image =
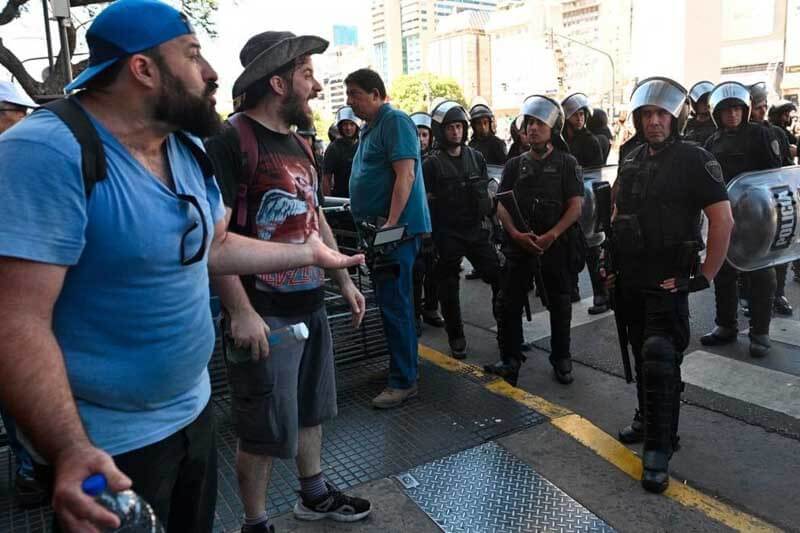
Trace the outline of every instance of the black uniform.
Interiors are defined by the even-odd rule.
[[[644,141],[641,136],[637,133],[620,146],[619,155],[619,160],[621,161],[625,159],[627,155],[631,153],[633,149],[642,144]]]
[[[478,151],[463,145],[460,156],[454,158],[444,150],[436,150],[423,162],[423,172],[427,191],[433,196],[430,203],[433,241],[438,255],[434,276],[439,285],[439,299],[449,339],[464,338],[459,292],[460,266],[464,257],[468,258],[484,281],[492,285],[493,299],[496,292],[500,267],[498,256],[489,241],[488,231],[482,227],[482,220],[490,213],[491,203],[487,190],[488,180],[486,162]]]
[[[781,156],[778,141],[771,136],[770,130],[760,124],[749,122],[732,131],[718,130],[707,140],[706,147],[715,157],[721,165],[726,183],[743,172],[776,168],[781,167]],[[767,268],[740,275],[746,276],[749,285],[751,318],[750,319],[751,333],[757,335],[768,335],[776,283],[775,268]],[[714,280],[716,303],[716,324],[733,331],[738,330],[737,312],[738,302],[737,271],[725,262]]]
[[[585,128],[575,132],[571,139],[567,138],[570,152],[582,167],[593,167],[602,166],[604,162],[603,150],[597,137]]]
[[[498,165],[503,165],[506,160],[506,143],[493,134],[483,137],[477,137],[473,136],[469,143],[469,147],[474,149],[481,153],[487,164]]]
[[[697,262],[697,251],[701,243],[700,226],[701,209],[727,199],[720,167],[711,154],[692,143],[673,141],[656,154],[650,155],[647,143],[636,147],[622,160],[618,176],[619,188],[616,198],[617,215],[613,223],[613,247],[618,274],[615,290],[617,315],[623,315],[634,357],[639,408],[634,424],[639,424],[639,411],[644,417],[645,461],[666,471],[667,463],[677,443],[677,430],[681,389],[680,363],[690,339],[688,292],[669,292],[660,288],[660,282],[670,278],[688,278]]]
[[[572,139],[568,141],[570,152],[582,167],[596,167],[605,165],[605,158],[599,137],[593,134],[586,128],[582,128],[573,135]],[[605,311],[607,297],[604,285],[599,274],[599,246],[587,250],[587,267],[590,275],[597,311],[591,309],[592,313]],[[576,274],[572,291],[574,300],[579,299],[578,278]]]
[[[602,161],[602,165],[606,164],[609,153],[610,153],[611,141],[610,130],[608,133],[602,132],[593,132],[599,143],[601,148],[603,160]],[[608,128],[605,129],[608,130]]]
[[[328,147],[324,155],[323,168],[323,174],[331,174],[333,178],[332,196],[349,198],[349,183],[353,159],[358,146],[358,142],[357,138],[352,140],[341,137],[332,142]]]
[[[435,278],[436,251],[431,236],[424,236],[420,250],[415,261],[413,272],[415,316],[422,317],[430,324],[441,327],[442,323],[438,313],[439,304],[438,289],[438,284]],[[421,153],[423,161],[431,154],[429,149]],[[420,326],[418,321],[418,330]]]
[[[519,142],[515,141],[512,144],[508,152],[506,161],[519,156],[529,148],[523,146]]]
[[[502,361],[507,368],[518,369],[524,358],[521,351],[523,340],[522,313],[534,274],[536,262],[540,261],[543,285],[538,290],[546,294],[551,328],[551,364],[562,372],[571,372],[570,336],[571,310],[570,295],[573,277],[582,267],[585,257],[576,258],[573,252],[580,228],[575,224],[561,235],[542,256],[537,257],[524,250],[506,234],[503,249],[506,261],[498,295],[497,305],[504,327],[500,345]],[[582,196],[584,189],[580,167],[574,157],[554,147],[550,155],[540,162],[527,153],[508,161],[504,168],[498,193],[513,190],[522,215],[529,228],[538,235],[545,233],[559,222],[570,198]],[[516,369],[511,375],[504,375],[513,384],[516,380]]]
[[[699,122],[694,116],[688,120],[685,130],[684,137],[685,140],[697,143],[701,146],[704,146],[708,138],[715,133],[716,127],[713,121],[709,120],[704,122]]]

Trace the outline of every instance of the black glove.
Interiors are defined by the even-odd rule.
[[[688,279],[688,292],[692,293],[704,290],[710,287],[710,283],[703,273],[699,273],[699,274]]]
[[[710,287],[710,283],[703,273],[697,275],[689,278],[676,279],[675,292],[686,292],[691,293],[704,290]]]

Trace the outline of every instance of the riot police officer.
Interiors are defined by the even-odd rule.
[[[620,440],[627,443],[644,441],[642,486],[648,491],[663,492],[669,483],[668,462],[677,446],[677,431],[682,385],[680,371],[682,353],[689,344],[688,293],[707,288],[725,259],[733,220],[720,166],[708,152],[693,143],[682,141],[679,135],[687,116],[685,89],[671,79],[655,77],[642,80],[633,92],[630,105],[636,130],[645,142],[634,148],[620,163],[616,201],[616,215],[612,223],[613,253],[616,272],[612,280],[617,318],[626,329],[635,359],[638,404],[633,424],[620,431]],[[705,262],[696,270],[701,245],[700,224],[701,209],[709,219],[708,248]]]
[[[708,100],[710,94],[714,87],[714,84],[708,81],[701,81],[696,83],[690,88],[689,95],[692,111],[692,116],[687,122],[684,136],[685,140],[695,142],[703,146],[708,138],[715,132],[716,127],[711,117]]]
[[[358,144],[358,135],[361,124],[360,120],[353,112],[349,106],[344,106],[337,111],[335,124],[340,137],[331,142],[324,154],[323,163],[323,185],[325,193],[337,197],[349,198],[349,183],[352,164]]]
[[[503,252],[506,259],[496,306],[505,328],[500,338],[501,360],[485,367],[486,371],[502,377],[515,385],[523,358],[521,351],[523,341],[522,312],[533,277],[537,278],[537,288],[549,312],[551,332],[551,347],[550,360],[556,380],[564,385],[573,382],[570,348],[571,303],[570,296],[574,276],[583,266],[585,255],[580,248],[581,231],[577,224],[581,211],[584,187],[580,167],[569,152],[561,134],[565,117],[559,103],[546,96],[533,95],[523,102],[521,128],[525,130],[531,146],[530,150],[506,162],[498,192],[498,215],[506,237]],[[509,204],[501,198],[514,200]]]
[[[583,93],[574,93],[563,100],[561,104],[565,117],[565,137],[571,154],[582,167],[596,167],[604,165],[605,158],[600,142],[596,136],[589,131],[586,125],[593,112],[587,96]],[[599,314],[607,311],[607,298],[604,286],[600,278],[598,270],[599,247],[592,247],[587,254],[587,265],[590,275],[594,296],[593,306],[587,311],[591,314]],[[572,302],[580,300],[577,275],[576,274],[572,291]]]
[[[771,136],[769,130],[763,126],[749,121],[751,102],[748,88],[737,82],[723,82],[715,87],[709,96],[712,118],[719,129],[706,141],[706,147],[720,163],[726,183],[743,172],[781,167],[779,142]],[[749,288],[750,326],[750,356],[763,358],[770,350],[769,332],[776,281],[774,267],[740,274],[747,277]],[[716,327],[709,333],[701,337],[701,343],[706,346],[720,345],[735,342],[738,336],[737,308],[738,302],[737,271],[726,262],[714,282],[716,306]]]
[[[414,288],[414,298],[417,334],[421,335],[423,321],[428,324],[435,327],[444,327],[444,321],[439,312],[438,286],[435,277],[436,252],[430,235],[425,235],[421,247],[416,259],[413,272]],[[416,112],[409,116],[417,127],[420,144],[421,155],[424,160],[431,153],[431,118],[428,113]]]
[[[791,125],[792,121],[792,115],[797,109],[795,103],[785,100],[781,100],[771,107],[769,111],[769,122],[774,125],[782,129],[786,136],[790,147],[792,162],[794,165],[794,159],[797,155],[797,137],[788,129]]]
[[[469,146],[482,154],[487,164],[502,165],[506,162],[506,146],[505,142],[495,135],[495,119],[491,108],[485,103],[477,103],[471,107],[469,112],[470,118],[470,123],[473,133],[472,137],[469,142]]]
[[[523,121],[523,117],[518,116],[511,122],[510,129],[510,133],[512,140],[512,144],[508,151],[507,160],[514,158],[529,150],[530,146],[527,137],[527,132],[523,131],[520,127]]]
[[[782,166],[792,165],[793,161],[787,131],[783,128],[766,120],[768,108],[768,97],[766,85],[763,81],[749,86],[752,104],[750,120],[755,123],[760,124],[769,129],[772,138],[778,141],[780,148]],[[776,278],[776,287],[773,305],[774,313],[790,317],[794,311],[785,295],[785,285],[788,263],[775,266]],[[751,315],[748,307],[743,311],[746,316]]]
[[[410,117],[416,126],[420,143],[420,148],[422,159],[426,158],[429,154],[432,147],[431,122],[431,118],[429,114],[424,112],[416,112],[410,115]]]
[[[604,165],[603,150],[597,138],[586,127],[587,122],[592,113],[592,109],[587,96],[582,93],[574,93],[563,100],[561,104],[565,117],[565,138],[569,147],[569,151],[582,167],[595,167]]]
[[[432,112],[432,131],[438,147],[422,164],[427,190],[430,196],[433,241],[438,254],[435,276],[439,286],[439,298],[452,356],[458,359],[466,357],[467,347],[461,314],[459,291],[460,265],[466,256],[481,274],[483,280],[491,285],[494,303],[500,266],[498,256],[489,241],[488,231],[482,227],[482,220],[491,212],[491,202],[488,192],[489,179],[485,160],[479,152],[466,145],[469,118],[464,108],[456,102],[447,100],[436,106]]]

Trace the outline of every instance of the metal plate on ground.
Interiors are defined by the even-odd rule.
[[[441,529],[446,532],[575,532],[614,532],[610,526],[496,443],[490,442],[412,469],[406,473],[418,481],[418,486],[404,490]]]
[[[369,481],[403,473],[414,467],[545,421],[542,415],[512,400],[489,392],[479,383],[451,373],[424,361],[420,365],[419,397],[396,409],[385,411],[372,409],[370,402],[385,386],[385,382],[373,381],[372,376],[386,373],[388,362],[373,359],[368,362],[337,366],[337,379],[339,415],[323,427],[322,469],[330,481],[342,490]],[[227,396],[215,396],[213,400],[217,427],[218,467],[218,491],[215,532],[238,532],[242,515],[235,470],[236,437],[229,417],[230,403]],[[22,511],[13,502],[7,447],[0,449],[0,531],[24,532],[47,531],[53,512],[46,506]],[[268,512],[274,516],[289,511],[295,503],[298,486],[294,461],[275,461],[268,496]]]

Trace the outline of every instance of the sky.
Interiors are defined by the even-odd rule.
[[[369,45],[370,1],[364,0],[219,0],[219,8],[214,17],[218,36],[213,39],[204,34],[199,35],[204,54],[219,74],[218,109],[223,110],[230,107],[230,94],[233,83],[242,70],[238,57],[242,45],[254,34],[269,30],[287,30],[299,34],[314,34],[332,40],[332,29],[335,24],[357,26],[360,45]],[[4,45],[10,49],[22,60],[46,56],[46,41],[40,0],[30,0],[25,13],[18,20],[1,27]],[[37,79],[41,79],[40,73],[47,64],[46,60],[33,60],[26,63],[27,68]],[[84,9],[72,9],[76,25],[89,19]],[[0,80],[11,80],[11,74],[0,66]],[[78,52],[87,50],[80,32]],[[56,51],[58,50],[56,28],[53,23],[52,28]],[[0,6],[5,6],[8,0],[0,0]]]

